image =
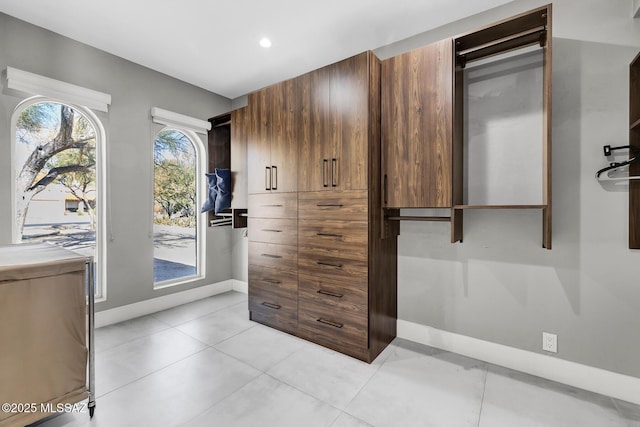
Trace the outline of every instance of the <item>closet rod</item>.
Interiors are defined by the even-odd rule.
[[[530,45],[540,43],[541,47],[546,46],[546,26],[542,25],[525,31],[514,34],[483,44],[457,52],[456,53],[457,56],[465,59],[465,63],[475,60],[505,52]]]

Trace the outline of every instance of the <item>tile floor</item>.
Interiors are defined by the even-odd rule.
[[[173,426],[203,427],[218,426],[304,427],[311,426],[431,426],[438,427],[461,426],[499,427],[550,426],[640,426],[640,406],[566,386],[440,350],[397,339],[370,365],[249,321],[246,295],[230,292],[150,315],[96,330],[96,380],[97,404],[94,418],[90,422],[88,412],[63,414],[37,423],[39,427],[69,427],[92,426],[108,427]]]

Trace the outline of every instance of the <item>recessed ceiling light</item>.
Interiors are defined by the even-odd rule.
[[[261,44],[259,45],[265,48],[266,48],[270,47],[272,43],[271,42],[269,39],[265,37],[266,38],[262,38],[259,43]]]

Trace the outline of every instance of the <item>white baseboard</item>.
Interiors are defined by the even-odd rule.
[[[239,292],[246,294],[248,294],[248,282],[232,279],[233,281],[233,290]]]
[[[236,289],[235,288],[235,280],[231,279],[220,282],[163,296],[139,302],[102,311],[95,313],[95,327],[97,328],[143,316],[163,310]]]
[[[609,396],[640,405],[640,378],[625,375],[549,356],[485,341],[398,319],[397,327],[397,337],[473,358],[572,386]]]

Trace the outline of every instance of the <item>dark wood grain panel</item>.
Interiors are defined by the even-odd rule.
[[[630,180],[629,185],[629,249],[640,249],[640,180]],[[640,53],[632,62],[630,66],[630,124],[635,123],[640,117]],[[640,149],[640,127],[634,127],[630,132],[630,140],[629,144]],[[640,163],[630,164],[629,171],[630,176],[640,176]]]
[[[298,261],[297,246],[281,245],[250,241],[248,246],[249,248],[249,266],[257,266],[275,269],[287,270],[295,272],[298,266]]]
[[[248,193],[247,180],[248,176],[247,159],[247,140],[249,123],[248,106],[231,111],[231,130],[231,149],[231,170],[233,187],[231,205],[232,209],[247,209],[248,205],[248,201],[247,197]]]
[[[299,219],[324,220],[343,220],[366,221],[368,217],[368,207],[367,205],[368,191],[349,191],[341,192],[336,191],[332,192],[311,192],[299,193],[298,210]]]
[[[345,190],[367,189],[369,184],[368,177],[368,157],[369,81],[369,52],[365,52],[331,65],[330,90],[330,100],[332,139],[334,147],[334,154],[330,160],[330,184],[334,189]]]
[[[328,310],[339,310],[347,312],[352,312],[366,317],[368,313],[368,287],[366,281],[351,281],[335,282],[304,274],[299,275],[299,300],[300,304],[314,305],[318,307],[327,307]]]
[[[298,134],[299,153],[298,186],[299,191],[314,191],[331,190],[330,181],[330,160],[333,154],[333,146],[331,140],[330,107],[330,67],[324,67],[296,78],[296,95],[298,100],[299,112],[296,118],[296,126]]]
[[[250,319],[288,332],[295,332],[297,327],[298,311],[298,304],[296,298],[289,298],[276,294],[264,291],[260,289],[250,287],[248,301],[249,301]]]
[[[248,271],[248,276],[249,288],[260,289],[266,292],[271,292],[285,297],[294,298],[298,290],[298,277],[297,272],[288,270],[279,270],[256,265],[250,265]]]
[[[367,281],[368,263],[368,253],[343,252],[338,250],[329,251],[315,247],[299,246],[298,263],[299,271],[306,274],[311,274],[319,278],[337,281],[352,281],[356,280]]]
[[[552,250],[552,26],[547,24],[546,45],[544,46],[543,93],[543,138],[542,142],[543,160],[543,186],[542,190],[543,202],[545,206],[543,210],[542,242],[542,246],[548,250]],[[552,23],[552,6],[550,5],[538,12],[533,12],[532,15],[541,14],[548,23]]]
[[[383,172],[387,177],[386,208],[434,208],[451,206],[452,168],[452,140],[453,52],[451,40],[443,40],[386,60],[382,62],[382,122]]]
[[[272,218],[296,218],[298,214],[298,193],[272,193],[270,194],[264,194],[248,195],[248,202],[249,208],[248,213],[249,217]]]
[[[249,231],[248,235],[249,241],[291,245],[298,245],[298,225],[296,219],[270,218],[248,218],[248,225]]]
[[[269,87],[265,90],[267,98],[266,102],[270,119],[270,123],[268,137],[270,145],[270,151],[272,182],[272,191],[283,192],[297,191],[298,157],[298,143],[296,125],[296,109],[295,82],[291,79]]]
[[[367,317],[342,310],[329,310],[325,307],[300,301],[298,311],[298,329],[300,334],[309,340],[365,360],[368,356],[368,332]]]
[[[268,112],[267,97],[264,90],[255,93],[251,93],[248,98],[248,112],[249,116],[248,121],[247,148],[248,190],[249,194],[267,193],[270,191],[269,174],[269,170],[271,162],[270,155],[270,144],[268,138],[268,128],[269,124],[267,110]]]
[[[308,220],[300,220],[298,224],[298,229],[299,245],[319,248],[330,250],[363,253],[367,251],[368,224],[366,221]]]

